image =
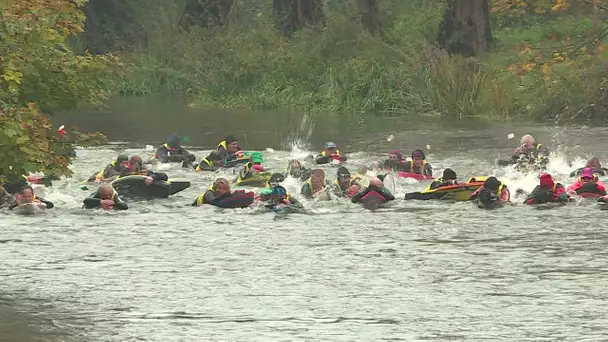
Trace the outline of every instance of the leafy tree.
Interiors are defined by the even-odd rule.
[[[41,113],[74,108],[82,104],[97,105],[106,98],[102,85],[110,66],[115,61],[111,55],[92,56],[88,54],[76,55],[67,42],[68,38],[81,32],[85,17],[79,9],[85,4],[84,0],[13,0],[0,3],[1,17],[0,24],[0,143],[3,147],[0,153],[0,181],[12,181],[23,173],[40,171],[53,176],[69,176],[71,172],[68,166],[73,155],[73,146],[80,134],[59,135],[52,127],[49,118]]]

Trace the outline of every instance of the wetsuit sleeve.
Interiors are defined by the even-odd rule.
[[[315,159],[315,164],[325,164],[329,163],[332,158],[332,157],[328,155],[324,156],[322,155],[318,155]]]
[[[213,166],[208,165],[208,164],[203,161],[201,161],[198,165],[200,169],[200,170],[207,171],[215,171],[219,169],[219,167]]]
[[[301,168],[300,180],[305,181],[311,177],[311,169]]]
[[[425,165],[425,172],[427,176],[431,176],[433,175],[433,171],[432,166],[428,163],[426,164]]]
[[[480,192],[482,191],[483,187],[481,187],[476,190],[476,191],[472,193],[469,199],[470,200],[474,200],[478,198]]]
[[[231,157],[223,159],[223,166],[227,168],[233,167],[240,163],[244,163],[249,162],[250,159],[245,157],[246,158],[241,158],[235,157],[237,156],[233,154],[229,155],[234,157]]]
[[[127,203],[123,201],[120,197],[116,196],[114,200],[114,209],[117,210],[127,210],[128,208],[128,207]]]
[[[167,181],[168,179],[168,178],[167,174],[159,172],[151,172],[150,171],[149,176],[153,178],[154,181]]]
[[[524,202],[526,204],[535,204],[539,202],[545,202],[544,200],[542,201],[538,201],[537,198],[544,190],[539,186],[536,186],[530,194],[529,194]]]
[[[169,162],[169,150],[164,147],[160,147],[156,152],[157,159],[161,162],[164,163]]]
[[[339,158],[339,160],[343,162],[347,161],[347,157],[343,155],[340,155]]]
[[[291,206],[293,206],[299,208],[303,208],[303,205],[296,199],[290,196],[289,200],[291,204]]]
[[[187,150],[183,148],[180,147],[179,151],[178,149],[178,153],[182,156],[182,161],[194,162],[196,158],[194,155]]]
[[[42,198],[38,198],[38,199],[40,202],[45,204],[47,209],[50,209],[54,207],[54,204],[53,203]]]
[[[434,181],[430,184],[429,188],[432,189],[436,189],[442,186],[443,182],[441,181]]]
[[[115,167],[110,164],[104,169],[103,176],[106,179],[114,177],[119,175],[122,170],[122,168],[118,167],[119,166]]]
[[[396,199],[395,198],[394,195],[387,189],[388,188],[382,187],[379,192],[387,201],[391,201]]]
[[[556,188],[555,192],[553,195],[553,199],[554,201],[563,202],[567,202],[568,200],[568,195],[566,194],[566,190],[564,186],[562,184],[558,184]]]
[[[207,191],[204,195],[203,200],[203,204],[210,204],[214,205],[216,201],[217,197],[213,191]]]
[[[102,199],[89,197],[84,199],[83,204],[84,209],[91,209],[100,208],[101,206],[101,200]]]
[[[307,183],[306,183],[302,186],[300,194],[305,197],[308,198],[312,197],[312,190],[309,184]]]
[[[227,150],[222,146],[220,146],[217,150],[217,152],[222,159],[227,159],[228,155],[229,155]]]
[[[410,172],[411,169],[412,171],[413,164],[412,166],[412,161],[406,161],[402,164],[403,170],[403,172]]]
[[[364,189],[352,197],[351,202],[354,203],[359,203],[362,197],[364,197],[370,190],[370,188],[369,187]]]

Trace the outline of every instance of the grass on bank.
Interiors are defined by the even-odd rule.
[[[593,22],[586,17],[562,16],[557,20],[547,20],[514,28],[502,27],[494,30],[495,46],[494,51],[476,59],[450,56],[435,47],[433,43],[441,17],[442,8],[428,6],[415,12],[407,11],[391,14],[390,23],[379,38],[370,36],[347,16],[330,13],[325,29],[304,29],[291,38],[279,36],[266,14],[257,16],[250,26],[237,26],[221,33],[210,30],[186,33],[167,25],[145,51],[138,51],[122,57],[125,64],[113,86],[116,92],[126,95],[141,95],[189,92],[193,97],[193,105],[201,107],[227,107],[273,109],[277,108],[340,112],[377,112],[392,111],[453,117],[479,116],[494,120],[517,119],[603,119],[608,104],[602,89],[608,68],[598,57],[604,51],[598,51],[594,57],[578,58],[574,64],[558,63],[549,69],[540,67],[540,59],[532,70],[519,74],[510,70],[508,66],[527,64],[532,56],[520,53],[526,42],[532,43],[532,52],[552,56],[553,50],[549,46],[567,45],[586,38],[593,29]]]

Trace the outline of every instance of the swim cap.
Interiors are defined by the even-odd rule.
[[[288,162],[288,168],[301,168],[301,166],[300,162],[296,159],[293,159]]]
[[[500,183],[497,179],[496,177],[490,177],[484,182],[484,186],[482,186],[486,189],[492,190],[496,190],[497,191],[500,185]]]
[[[269,183],[279,183],[285,180],[285,178],[283,174],[279,173],[275,173],[273,174],[272,174],[269,180]]]
[[[179,136],[175,133],[174,132],[167,140],[167,145],[172,148],[179,148],[180,146],[180,141]]]
[[[234,137],[235,136],[229,135],[224,139],[227,145],[228,144],[232,144],[230,143],[234,142],[238,140]]]
[[[521,145],[526,144],[528,143],[533,145],[535,142],[535,140],[533,136],[529,134],[527,134],[521,137],[520,143]]]
[[[400,159],[404,158],[402,157],[402,153],[398,149],[394,149],[392,150],[391,150],[389,154],[393,154],[397,156]]]
[[[287,193],[285,188],[281,186],[278,186],[272,189],[272,195],[279,196],[286,195]]]
[[[129,160],[129,158],[127,154],[119,154],[116,160],[119,163],[125,162]]]
[[[587,163],[585,167],[588,167],[597,169],[601,169],[602,167],[600,161],[598,157],[592,157]]]
[[[219,178],[215,180],[213,184],[213,189],[215,189],[216,185],[220,184],[229,185],[229,183],[227,179],[225,178]]]
[[[553,188],[555,184],[553,179],[551,175],[547,173],[540,176],[540,184],[541,188],[546,189],[551,189]]]
[[[329,141],[331,142],[326,142],[324,146],[325,149],[336,148],[337,148],[337,147],[336,143]]]
[[[592,168],[584,168],[581,173],[581,178],[594,178],[594,172]]]
[[[383,187],[383,183],[382,180],[376,177],[370,179],[369,186],[379,187]]]
[[[456,174],[452,169],[448,168],[443,171],[443,175],[442,176],[443,180],[457,179],[457,175]]]
[[[310,171],[311,175],[311,176],[324,177],[325,175],[325,173],[323,169],[314,169]]]
[[[261,195],[271,195],[272,193],[272,189],[266,188],[261,191]]]
[[[219,153],[215,152],[217,151],[212,151],[206,158],[207,160],[212,161],[218,161],[222,160],[222,158]]]
[[[251,154],[251,161],[254,163],[263,163],[263,160],[261,152],[254,152],[252,153]]]
[[[134,163],[142,162],[142,160],[140,156],[136,155],[135,155],[130,158],[130,160],[133,164]]]
[[[349,171],[348,169],[344,167],[339,167],[337,171],[337,177],[340,179],[351,176]]]
[[[423,151],[419,149],[417,149],[413,151],[411,157],[413,158],[411,159],[418,157],[422,159],[422,160],[426,160],[425,155]]]

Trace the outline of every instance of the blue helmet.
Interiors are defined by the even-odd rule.
[[[333,142],[329,141],[331,142],[326,142],[324,146],[326,149],[333,148],[337,148],[337,146],[335,142]]]
[[[281,186],[277,186],[272,189],[272,195],[278,196],[282,196],[287,195],[287,192],[285,188]]]

